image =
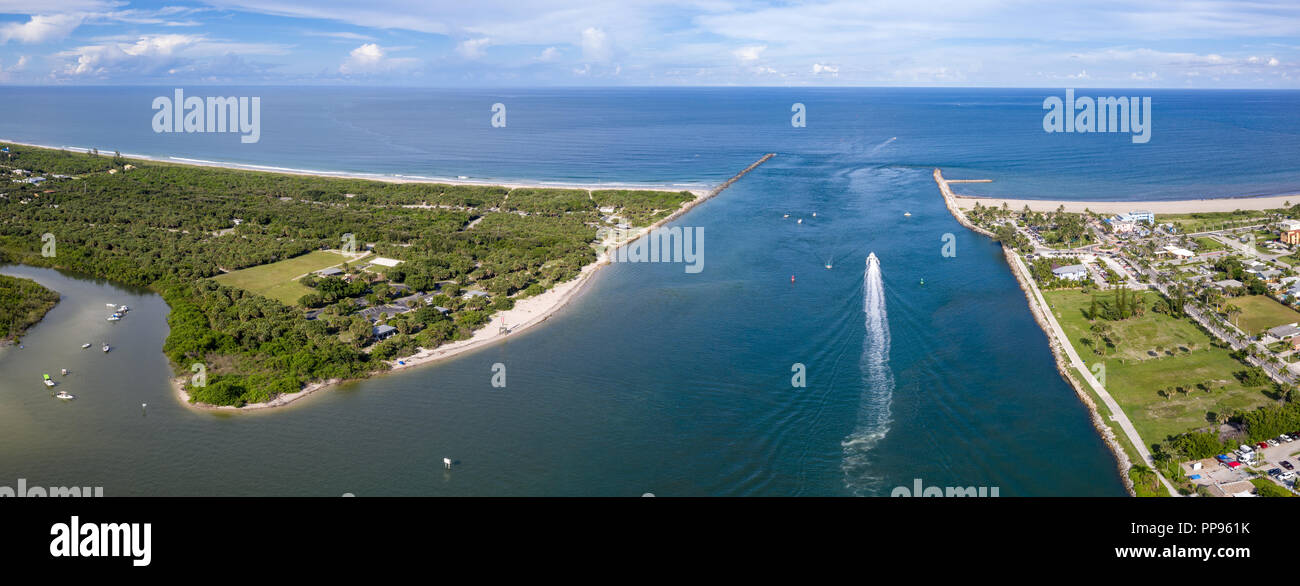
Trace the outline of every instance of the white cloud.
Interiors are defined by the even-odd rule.
[[[609,40],[605,32],[600,28],[590,27],[583,30],[581,34],[581,44],[584,60],[596,62],[604,62],[609,60],[612,56],[612,48]]]
[[[839,66],[825,65],[818,63],[814,63],[812,67],[812,71],[814,75],[819,75],[824,73],[833,76],[838,76],[839,70]]]
[[[214,40],[200,34],[165,34],[161,35],[146,35],[79,47],[57,53],[55,57],[69,59],[55,75],[74,77],[103,76],[118,73],[153,75],[173,71],[188,71],[201,68],[203,62],[213,62],[220,60],[228,66],[241,55],[284,55],[287,51],[287,46],[272,44],[242,43]]]
[[[1278,59],[1274,57],[1272,57],[1267,62],[1268,66],[1275,67],[1279,65],[1280,63]]]
[[[544,62],[549,62],[554,61],[560,57],[560,53],[557,47],[551,46],[553,47],[547,47],[536,59],[537,61]]]
[[[761,54],[767,47],[766,45],[756,45],[738,48],[731,53],[742,62],[752,62],[757,60],[760,58]]]
[[[418,59],[410,58],[397,58],[389,57],[386,49],[375,43],[367,43],[353,49],[337,70],[344,75],[381,73],[408,68],[418,63]]]
[[[37,44],[61,40],[65,38],[84,22],[85,16],[81,14],[55,14],[51,15],[33,15],[27,23],[8,23],[0,27],[0,43],[6,43],[12,40],[27,44]]]
[[[476,59],[483,56],[484,51],[491,43],[491,39],[486,37],[473,39],[466,40],[458,44],[456,48],[457,53],[468,59]]]
[[[344,31],[338,32],[329,32],[305,31],[303,34],[310,36],[328,37],[346,40],[359,41],[373,41],[374,37],[367,35],[357,33]]]

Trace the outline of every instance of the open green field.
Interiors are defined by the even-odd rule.
[[[1209,237],[1202,236],[1195,239],[1200,251],[1205,252],[1211,252],[1224,249],[1225,247],[1221,242]]]
[[[1230,302],[1242,309],[1241,315],[1235,317],[1236,325],[1245,332],[1253,335],[1270,328],[1291,323],[1300,322],[1300,313],[1289,308],[1266,296],[1260,295],[1233,298]]]
[[[1272,402],[1263,392],[1267,387],[1244,387],[1233,375],[1247,367],[1230,356],[1228,350],[1213,346],[1211,338],[1190,321],[1148,311],[1143,316],[1116,322],[1106,322],[1112,329],[1116,347],[1108,349],[1103,358],[1079,340],[1090,337],[1090,323],[1084,316],[1090,304],[1090,297],[1077,290],[1043,291],[1043,293],[1073,345],[1090,367],[1101,361],[1105,366],[1105,386],[1130,418],[1145,442],[1161,443],[1169,436],[1209,426],[1207,415],[1251,409]],[[1185,387],[1189,393],[1175,393],[1168,399],[1157,392],[1170,387]],[[1148,308],[1158,294],[1147,292]],[[1203,383],[1209,391],[1198,388]]]
[[[1242,226],[1265,223],[1269,220],[1268,211],[1243,210],[1231,212],[1202,212],[1182,214],[1156,214],[1156,223],[1173,223],[1181,233],[1194,233],[1225,229]]]
[[[348,258],[338,253],[318,250],[294,258],[239,270],[217,276],[212,279],[222,284],[239,288],[274,299],[291,306],[296,305],[298,299],[313,290],[297,282],[297,278],[309,273],[345,262]]]

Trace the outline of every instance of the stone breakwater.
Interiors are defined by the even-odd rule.
[[[1045,333],[1059,373],[1073,388],[1080,399],[1089,409],[1093,426],[1101,436],[1116,459],[1121,479],[1130,495],[1137,496],[1128,472],[1132,465],[1114,432],[1104,421],[1097,405],[1085,388],[1083,381],[1078,380],[1060,343],[1051,332],[1051,328],[1042,308],[1035,300],[1032,292],[1036,285],[1029,281],[1031,277],[1020,270],[1015,251],[1004,245],[1003,250],[1005,259],[1012,269],[1013,274],[1025,295],[1032,314],[1036,322]]]
[[[681,216],[698,205],[716,196],[728,188],[747,174],[777,155],[774,153],[767,153],[757,160],[730,178],[715,187],[706,194],[695,199],[687,203],[672,214],[656,223],[654,227],[665,224]]]
[[[953,181],[945,180],[940,169],[935,168],[933,174],[934,180],[938,185],[943,196],[945,204],[950,212],[961,225],[977,233],[987,236],[991,238],[995,237],[994,233],[988,230],[975,225],[966,218],[964,214],[956,204],[955,196],[951,190],[950,183]],[[981,182],[986,182],[989,180],[978,180]]]
[[[1034,319],[1046,335],[1058,372],[1070,384],[1083,404],[1089,409],[1091,422],[1115,457],[1122,482],[1130,495],[1136,496],[1135,489],[1128,473],[1132,464],[1114,432],[1105,422],[1096,403],[1084,387],[1084,383],[1075,376],[1064,348],[1054,334],[1042,307],[1035,300],[1034,293],[1036,286],[1031,280],[1031,276],[1021,270],[1014,249],[1002,245],[1004,256],[1026,299]],[[996,237],[993,233],[970,222],[955,202],[955,197],[950,187],[951,180],[945,180],[940,169],[936,168],[933,174],[935,182],[939,187],[949,211],[959,224],[975,232],[991,238]]]

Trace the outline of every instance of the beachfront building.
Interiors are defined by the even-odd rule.
[[[1122,216],[1128,220],[1136,223],[1139,222],[1144,222],[1150,225],[1154,225],[1155,221],[1153,212],[1147,211],[1130,211],[1129,213]]]
[[[382,325],[372,328],[372,334],[376,340],[383,340],[397,333],[397,329],[392,326],[386,325]]]
[[[1075,264],[1056,268],[1051,272],[1058,278],[1077,281],[1088,279],[1088,271],[1086,266],[1082,264]]]
[[[1283,220],[1280,224],[1280,235],[1279,240],[1284,243],[1291,245],[1295,245],[1300,244],[1300,221],[1292,220]]]

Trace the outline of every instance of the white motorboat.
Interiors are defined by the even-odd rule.
[[[54,387],[55,383],[48,374],[43,374],[43,384],[48,387]]]
[[[113,308],[117,307],[117,305],[113,303],[106,303],[107,308],[108,307]]]
[[[104,342],[102,346],[102,351],[106,353],[110,351],[110,347],[108,343]]]
[[[75,396],[65,391],[60,391],[56,393],[55,392],[54,397],[63,400],[72,400],[76,398]]]
[[[91,347],[91,343],[84,343],[81,347],[82,349],[86,349],[90,347]]]
[[[116,315],[112,315],[107,318],[106,319],[111,322],[120,320],[120,316]]]

